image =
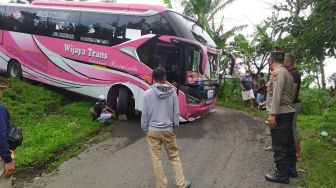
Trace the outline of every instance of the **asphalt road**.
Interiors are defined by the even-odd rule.
[[[247,187],[256,188],[268,187],[272,188],[285,187],[297,187],[294,185],[283,185],[265,182],[264,178],[264,174],[270,171],[274,165],[272,161],[272,152],[264,151],[264,148],[270,145],[270,138],[266,133],[267,128],[263,123],[246,114],[239,112],[218,107],[215,112],[200,120],[190,123],[182,124],[178,131],[177,139],[186,178],[191,181],[193,188],[208,188],[212,187],[217,188],[243,188]],[[78,156],[62,164],[59,169],[37,180],[27,187],[40,188],[151,188],[155,186],[154,181],[151,161],[145,136],[142,132],[138,121],[117,122],[117,128],[113,133],[111,139],[93,146]],[[165,171],[169,182],[169,188],[175,187],[174,178],[170,164],[164,152],[163,154]]]

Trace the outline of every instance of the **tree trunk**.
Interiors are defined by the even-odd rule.
[[[325,76],[324,63],[322,62],[321,61],[320,65],[321,79],[322,89],[326,89],[326,80]]]
[[[321,90],[321,86],[320,82],[319,73],[318,72],[314,73],[316,74],[315,79],[316,77],[316,83],[319,89],[320,90]]]

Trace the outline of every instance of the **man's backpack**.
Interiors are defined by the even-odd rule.
[[[15,150],[17,147],[22,145],[23,139],[22,129],[15,126],[15,124],[11,123],[10,124],[10,128],[8,132],[8,143],[10,147],[10,150]]]

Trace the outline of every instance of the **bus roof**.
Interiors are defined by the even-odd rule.
[[[31,3],[35,6],[57,7],[78,8],[83,9],[106,10],[125,12],[134,12],[143,13],[147,11],[151,11],[162,12],[169,10],[167,8],[159,5],[155,5],[135,4],[128,4],[112,3],[80,2],[73,2],[65,1],[67,2],[59,1],[52,1],[40,0],[36,0]]]

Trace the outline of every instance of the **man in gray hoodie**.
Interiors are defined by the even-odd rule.
[[[184,175],[176,143],[176,129],[179,125],[179,111],[177,95],[173,88],[166,83],[166,71],[162,68],[157,68],[153,70],[153,77],[156,83],[152,85],[150,89],[145,92],[144,97],[143,107],[141,121],[141,128],[146,132],[148,144],[152,159],[156,181],[156,188],[167,188],[167,179],[164,173],[161,158],[161,151],[162,145],[164,145],[173,168],[175,175],[176,184],[178,188],[187,188],[191,187],[190,182],[186,181]]]

